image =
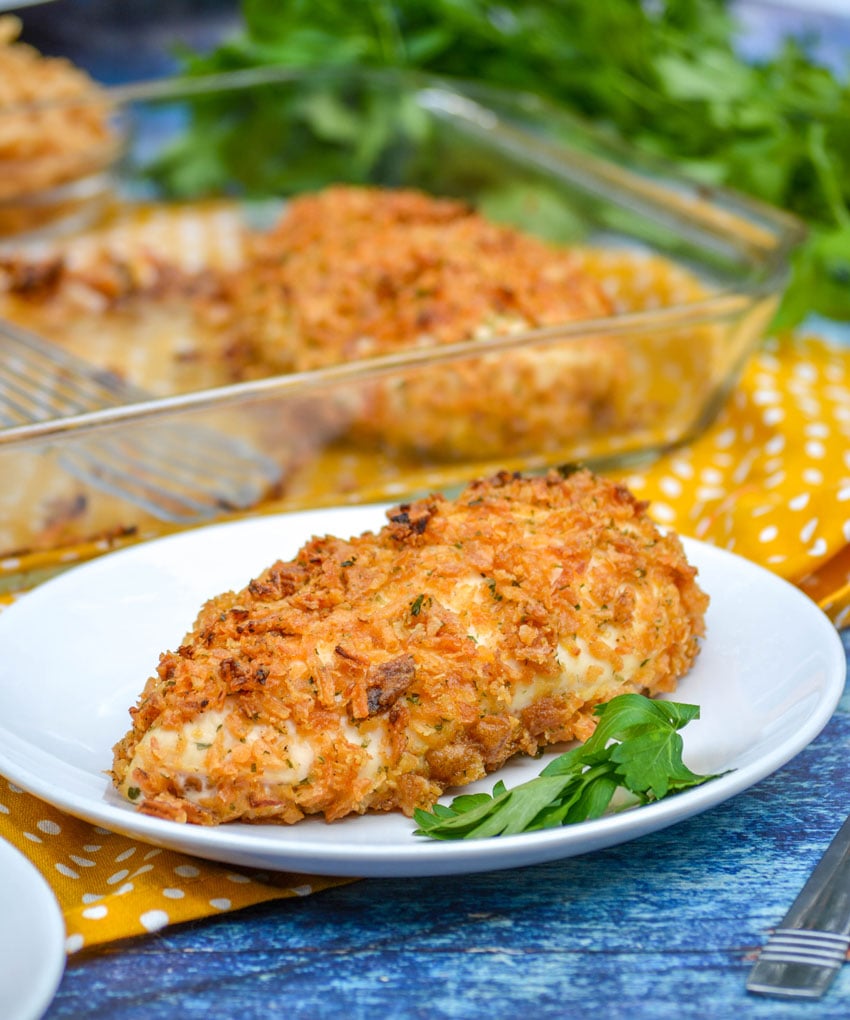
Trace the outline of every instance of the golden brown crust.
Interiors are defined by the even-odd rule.
[[[417,191],[337,186],[293,199],[274,231],[254,237],[244,271],[223,281],[224,302],[231,314],[230,327],[246,348],[255,346],[265,361],[281,370],[307,370],[416,346],[452,344],[499,331],[502,323],[538,327],[609,314],[612,310],[598,283],[585,274],[569,251],[482,218],[463,202],[430,196]]]
[[[430,806],[445,789],[478,779],[518,752],[534,753],[546,744],[590,735],[594,705],[623,691],[670,692],[695,658],[707,603],[675,535],[661,535],[628,490],[581,471],[567,477],[501,474],[469,485],[454,503],[437,494],[393,509],[383,530],[350,539],[314,537],[290,563],[277,562],[239,593],[229,592],[207,603],[180,649],[165,653],[132,713],[133,728],[115,748],[114,781],[147,812],[187,821],[213,823],[240,818],[291,821],[316,812],[331,820],[352,812]]]
[[[635,350],[602,336],[561,335],[568,324],[612,316],[600,275],[589,272],[577,253],[485,219],[464,203],[411,190],[337,186],[290,200],[278,224],[267,233],[246,230],[239,235],[239,265],[195,270],[180,268],[172,251],[115,250],[104,240],[76,259],[55,255],[40,262],[21,254],[0,259],[0,296],[8,316],[88,357],[93,336],[115,336],[106,346],[111,370],[137,372],[141,350],[147,378],[132,378],[154,394],[207,387],[279,373],[315,371],[376,356],[403,356],[459,344],[470,356],[443,362],[428,354],[425,363],[310,393],[279,413],[309,422],[310,449],[337,438],[356,450],[437,460],[561,459],[569,446],[643,421],[652,408],[635,393]],[[547,342],[519,344],[517,335],[549,330]],[[505,347],[487,352],[484,345],[501,336]],[[299,433],[283,421],[278,433]]]
[[[64,58],[44,56],[32,47],[18,40],[22,24],[16,16],[0,16],[0,199],[14,199],[78,176],[82,169],[95,167],[115,144],[105,104],[93,101],[98,94],[98,87],[86,73]]]
[[[244,270],[222,280],[221,292],[204,305],[233,360],[242,361],[245,373],[307,371],[376,356],[476,341],[611,315],[612,307],[601,287],[567,248],[551,245],[511,227],[487,221],[465,203],[411,190],[337,186],[293,199],[275,229],[250,240]],[[504,351],[395,375],[346,394],[335,401],[354,441],[455,459],[558,449],[568,440],[609,426],[625,405],[623,359],[605,338],[577,338],[554,345]]]

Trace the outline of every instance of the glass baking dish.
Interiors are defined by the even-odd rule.
[[[13,215],[0,242],[0,349],[7,366],[17,359],[23,332],[76,359],[100,382],[116,383],[113,397],[91,410],[85,402],[10,421],[0,429],[0,574],[8,588],[72,561],[145,536],[239,513],[405,497],[504,469],[533,470],[581,461],[602,470],[652,456],[692,439],[712,420],[770,322],[786,281],[790,253],[803,235],[797,220],[737,196],[686,182],[532,96],[412,75],[356,70],[303,73],[268,69],[107,89],[91,100],[109,111],[114,161],[81,160],[77,191],[90,201],[49,211],[50,188],[29,230]],[[412,189],[469,205],[488,220],[570,249],[572,265],[605,301],[586,315],[545,322],[487,321],[462,340],[430,342],[427,324],[419,341],[376,348],[362,335],[344,357],[322,364],[240,361],[239,345],[269,332],[274,316],[291,315],[278,295],[242,320],[238,304],[224,343],[204,289],[253,279],[249,255],[301,195],[341,186]],[[60,184],[65,193],[76,184],[66,167]],[[22,207],[5,195],[6,211]]]

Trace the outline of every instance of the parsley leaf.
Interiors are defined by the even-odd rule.
[[[717,777],[694,773],[682,761],[683,742],[678,730],[700,715],[698,706],[680,703],[655,701],[638,694],[623,694],[596,708],[599,719],[595,733],[583,744],[557,757],[535,778],[509,790],[499,781],[491,794],[464,794],[454,798],[450,805],[436,804],[431,812],[417,810],[413,816],[418,826],[417,834],[445,840],[510,835],[570,824],[599,817],[608,810],[618,789],[631,794],[630,804],[647,804]]]

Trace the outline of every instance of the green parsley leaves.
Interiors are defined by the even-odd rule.
[[[623,694],[596,708],[599,719],[595,733],[583,744],[555,758],[537,777],[510,790],[501,782],[496,783],[492,794],[467,794],[456,797],[449,806],[436,804],[432,812],[416,810],[417,834],[444,840],[478,838],[507,835],[561,826],[599,817],[608,809],[618,788],[631,794],[630,804],[646,804],[701,784],[717,776],[695,774],[682,762],[682,739],[678,731],[700,713],[696,705],[652,700],[637,694]]]
[[[850,148],[847,125],[850,114],[850,81],[818,64],[805,41],[788,40],[771,55],[750,62],[740,55],[740,34],[730,0],[607,0],[601,4],[576,0],[450,0],[324,0],[320,3],[243,0],[241,31],[208,54],[183,53],[183,70],[192,75],[270,65],[294,68],[363,66],[401,68],[480,81],[541,94],[651,155],[673,164],[700,183],[728,186],[795,213],[809,224],[809,238],[796,255],[793,278],[778,322],[790,327],[810,312],[850,320]],[[396,96],[374,96],[356,116],[332,89],[309,95],[298,94],[284,111],[279,94],[234,111],[223,97],[207,96],[194,118],[184,144],[159,171],[176,193],[192,194],[233,180],[282,193],[363,174],[384,150],[388,124],[405,115]],[[285,156],[257,156],[257,141],[265,137],[292,139]],[[300,141],[310,134],[326,143],[322,150],[312,143],[299,160]]]

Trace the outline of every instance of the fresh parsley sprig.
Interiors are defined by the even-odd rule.
[[[416,810],[417,834],[444,840],[510,835],[561,826],[599,817],[608,809],[618,788],[629,793],[631,805],[648,803],[699,785],[717,776],[696,774],[682,762],[683,741],[678,731],[700,714],[698,706],[674,702],[655,701],[638,694],[623,694],[596,708],[599,719],[595,733],[583,744],[557,757],[535,778],[509,790],[500,780],[490,794],[466,794],[456,797],[449,806],[436,804],[432,812]]]

